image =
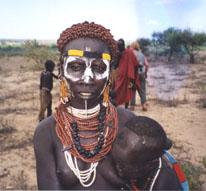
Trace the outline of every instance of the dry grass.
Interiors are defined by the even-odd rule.
[[[12,113],[15,114],[22,115],[32,111],[38,111],[38,108],[36,106],[28,107],[20,107],[19,106],[12,108],[12,107],[1,109],[0,108],[0,113],[1,115],[12,114]]]
[[[206,78],[205,80],[201,80],[197,82],[197,85],[200,93],[200,97],[198,101],[197,99],[197,103],[199,103],[199,106],[202,108],[206,108]]]
[[[24,140],[19,140],[19,141],[15,139],[12,138],[8,140],[8,138],[6,142],[7,143],[2,143],[0,147],[0,152],[8,151],[14,149],[18,149],[22,148],[20,149],[24,148],[23,149],[28,146],[32,146],[33,140],[34,139],[30,137]]]
[[[0,98],[0,103],[2,103],[9,99],[15,99],[16,98],[16,94],[15,94],[12,92],[8,93],[10,94],[1,95]]]
[[[188,104],[189,100],[188,102],[187,96],[183,96],[185,97],[182,99],[177,98],[173,98],[168,100],[160,99],[161,98],[156,98],[156,103],[169,107],[178,107],[178,105],[183,104]]]
[[[206,108],[206,96],[201,97],[197,102],[198,104],[199,102],[200,108]]]
[[[28,184],[27,177],[25,174],[24,170],[21,170],[20,172],[19,170],[17,176],[12,176],[13,184],[9,186],[5,186],[7,185],[3,186],[3,188],[1,189],[8,190],[14,190],[12,189],[19,190],[31,190],[34,188],[30,188]]]
[[[28,190],[29,188],[27,182],[27,178],[23,170],[22,171],[21,170],[16,178],[14,178],[14,183],[15,189],[24,190]]]
[[[12,133],[16,131],[16,128],[12,126],[14,125],[11,124],[11,121],[7,120],[2,119],[4,118],[0,118],[0,135],[5,134],[7,134]]]

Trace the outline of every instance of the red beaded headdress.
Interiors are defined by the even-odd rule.
[[[97,24],[96,24],[93,22],[90,23],[85,21],[85,22],[72,25],[70,28],[68,28],[61,33],[59,38],[57,41],[57,46],[60,52],[63,53],[64,46],[70,41],[78,38],[85,37],[95,38],[103,41],[107,44],[108,44],[111,54],[112,58],[114,58],[117,52],[117,46],[116,42],[111,34],[109,29],[107,29],[101,25]]]

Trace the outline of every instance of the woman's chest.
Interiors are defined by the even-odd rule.
[[[56,170],[58,178],[63,189],[97,189],[117,189],[119,185],[113,181],[113,176],[115,176],[116,171],[112,168],[110,158],[106,157],[101,161],[97,163],[86,163],[72,156],[71,155],[68,151],[64,152],[63,152],[61,147],[58,146],[56,150]],[[107,175],[109,174],[110,176]]]

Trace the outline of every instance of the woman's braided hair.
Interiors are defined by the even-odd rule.
[[[101,25],[97,24],[96,24],[93,22],[90,23],[86,21],[85,22],[72,25],[70,28],[68,28],[61,33],[59,38],[57,41],[57,46],[60,52],[63,53],[64,46],[70,41],[78,38],[85,37],[95,38],[103,41],[107,44],[108,44],[111,54],[111,55],[113,59],[116,55],[117,51],[117,46],[116,42],[111,34],[109,29],[107,29]]]

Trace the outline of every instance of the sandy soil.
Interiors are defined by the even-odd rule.
[[[39,107],[39,93],[38,88],[40,71],[32,71],[32,62],[20,57],[13,58],[0,58],[0,120],[0,189],[36,189],[35,161],[32,142],[34,130],[38,122],[37,118]],[[148,100],[149,106],[147,112],[142,112],[139,103],[139,99],[137,95],[137,105],[134,112],[139,115],[145,115],[153,118],[159,122],[164,128],[168,135],[174,142],[174,146],[171,151],[179,160],[188,160],[195,164],[202,165],[201,159],[206,156],[206,109],[201,107],[200,99],[202,98],[201,89],[203,83],[206,83],[206,65],[202,65],[198,64],[189,66],[189,71],[182,80],[181,86],[178,86],[170,100],[161,98],[156,90],[157,88],[154,82],[156,82],[155,73],[160,65],[151,63],[152,66],[149,74],[148,83]],[[58,100],[58,82],[54,80],[53,101],[53,108]],[[169,84],[176,83],[175,78],[171,79],[167,79],[167,75],[160,78]]]

